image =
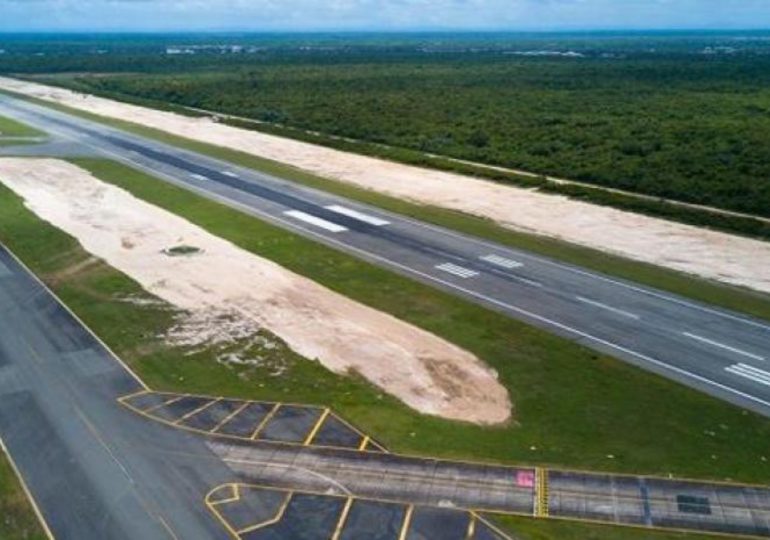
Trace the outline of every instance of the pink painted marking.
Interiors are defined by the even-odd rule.
[[[535,472],[530,470],[522,470],[516,472],[515,477],[515,482],[518,487],[522,487],[531,488],[535,486]]]

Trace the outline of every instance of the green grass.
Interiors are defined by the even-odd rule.
[[[4,540],[44,540],[46,536],[19,481],[15,474],[7,457],[4,453],[0,452],[0,537]]]
[[[16,138],[38,137],[43,136],[43,133],[15,120],[0,116],[0,146],[4,146],[16,144],[23,144],[25,141]]]
[[[770,295],[695,277],[684,273],[612,255],[596,250],[541,236],[514,231],[497,225],[493,221],[438,207],[415,204],[336,181],[323,178],[287,165],[230,149],[188,139],[126,121],[101,116],[19,94],[0,90],[4,93],[61,111],[116,127],[121,129],[239,165],[268,173],[312,187],[356,200],[440,226],[516,248],[524,249],[544,256],[616,277],[677,294],[696,301],[740,312],[770,321]]]
[[[500,517],[496,516],[492,520],[512,534],[516,540],[681,540],[712,540],[716,537],[703,534],[649,530],[626,527],[620,527],[556,520],[539,520],[528,518],[505,516]]]
[[[205,354],[185,358],[181,351],[159,347],[152,337],[171,320],[168,311],[114,301],[115,295],[142,295],[138,285],[110,268],[97,265],[74,277],[61,272],[86,256],[72,239],[35,218],[6,188],[0,189],[0,237],[39,273],[85,321],[155,388],[327,404],[398,452],[503,462],[551,464],[576,468],[765,482],[770,478],[766,440],[770,440],[770,424],[768,420],[465,301],[368,264],[272,226],[231,209],[113,162],[81,159],[75,162],[139,197],[182,216],[217,235],[348,296],[420,326],[469,349],[497,369],[515,404],[515,422],[503,427],[485,428],[418,415],[360,380],[334,376],[314,362],[303,361],[284,348],[275,352],[290,363],[287,373],[278,379],[259,369],[244,373],[219,365]]]

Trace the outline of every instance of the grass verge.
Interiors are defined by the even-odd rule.
[[[505,530],[511,533],[516,540],[682,540],[712,540],[717,537],[705,534],[649,530],[627,527],[618,527],[559,520],[543,520],[528,518],[502,516],[493,518],[495,522]]]
[[[47,538],[19,481],[6,455],[0,450],[0,537],[4,540],[43,540]]]
[[[246,372],[216,364],[208,353],[185,357],[182,351],[161,346],[154,336],[171,321],[168,310],[128,304],[116,298],[143,294],[136,283],[106,265],[91,265],[73,275],[65,271],[88,257],[73,239],[39,220],[7,188],[0,188],[0,239],[31,265],[84,320],[155,388],[262,399],[280,399],[330,405],[395,450],[426,455],[506,462],[533,463],[579,468],[764,482],[770,478],[766,441],[770,439],[770,420],[760,417],[460,299],[363,262],[116,163],[102,160],[78,159],[76,164],[156,205],[177,214],[251,252],[267,258],[343,294],[436,333],[468,349],[497,369],[515,404],[515,422],[503,427],[485,428],[419,415],[358,379],[331,375],[316,363],[300,359],[287,350],[278,350],[290,367],[278,378],[258,369]]]
[[[17,121],[9,118],[0,116],[0,146],[6,146],[26,143],[28,142],[22,139],[34,137],[42,137],[44,133]]]
[[[19,94],[0,91],[50,108],[109,125],[143,136],[280,177],[430,223],[512,247],[525,250],[571,264],[673,293],[701,302],[740,312],[770,321],[770,295],[707,280],[676,271],[611,255],[600,251],[541,236],[514,231],[497,225],[493,221],[438,207],[420,205],[311,174],[294,167],[230,149],[188,139],[126,121],[109,118]]]

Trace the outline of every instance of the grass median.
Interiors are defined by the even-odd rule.
[[[4,540],[43,540],[47,538],[19,481],[6,455],[0,450],[0,537]]]
[[[71,237],[35,218],[9,190],[0,187],[0,239],[40,273],[78,314],[153,386],[159,389],[328,404],[396,451],[500,462],[535,463],[576,468],[762,482],[770,478],[766,441],[770,439],[770,421],[476,305],[356,259],[119,164],[104,160],[78,159],[75,164],[149,202],[173,212],[255,254],[263,256],[343,294],[440,335],[477,354],[499,372],[502,383],[510,390],[515,407],[515,421],[504,427],[484,428],[417,414],[356,377],[339,377],[281,347],[274,352],[290,360],[288,372],[277,378],[259,370],[243,371],[218,365],[210,354],[184,355],[183,351],[164,347],[155,336],[172,321],[168,310],[126,303],[117,299],[144,294],[136,283],[103,264],[86,265],[76,273],[66,271],[89,257]]]
[[[490,220],[451,210],[412,203],[309,173],[291,166],[230,149],[185,138],[127,121],[106,117],[20,94],[0,90],[4,93],[77,116],[95,121],[156,140],[260,171],[430,223],[512,247],[525,250],[571,264],[673,293],[697,301],[740,312],[770,321],[770,295],[740,287],[730,286],[654,265],[631,260],[551,238],[515,231],[501,226]]]
[[[45,134],[41,132],[15,120],[6,117],[0,116],[0,146],[6,146],[25,143],[29,139],[41,137]]]

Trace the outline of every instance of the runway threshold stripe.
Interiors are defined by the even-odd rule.
[[[581,302],[608,311],[630,318],[637,320],[639,320],[640,316],[630,312],[617,308],[608,305],[603,303],[599,302],[580,296],[576,296],[576,299]]]
[[[304,222],[329,231],[337,233],[349,230],[346,227],[304,212],[296,210],[290,210],[283,213],[285,215]]]
[[[476,276],[480,273],[451,263],[446,263],[435,266],[435,268],[443,271],[460,277],[466,279]]]
[[[497,266],[508,269],[520,268],[520,267],[524,266],[523,263],[510,259],[493,254],[483,256],[479,258],[484,261]]]
[[[770,386],[770,373],[746,364],[735,364],[724,369],[728,372],[751,380],[758,383],[768,386]]]
[[[683,332],[683,335],[690,338],[713,346],[719,348],[759,361],[765,361],[764,357],[718,342],[698,335],[687,332]]]
[[[326,209],[369,224],[376,226],[382,226],[390,224],[390,222],[374,216],[369,215],[347,207],[336,205],[325,206]]]

